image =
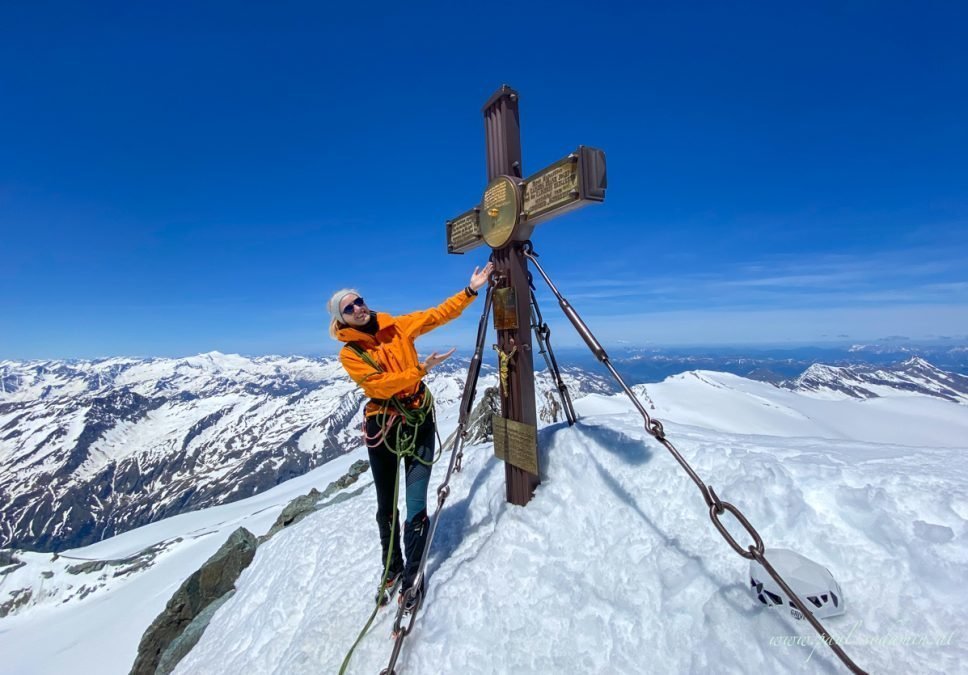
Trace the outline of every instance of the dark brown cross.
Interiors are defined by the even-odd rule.
[[[496,329],[502,415],[494,418],[495,453],[506,462],[506,501],[519,505],[528,504],[539,481],[538,451],[531,322],[531,290],[524,247],[537,224],[589,203],[603,201],[606,187],[605,157],[602,150],[581,146],[574,152],[527,178],[523,177],[517,92],[504,84],[484,105],[488,183],[479,205],[446,223],[448,253],[460,254],[485,244],[491,246],[497,282],[494,291],[494,324]]]

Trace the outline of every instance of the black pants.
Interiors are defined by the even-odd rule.
[[[369,460],[377,496],[377,516],[383,552],[381,567],[385,564],[392,543],[392,552],[390,568],[391,576],[404,571],[404,588],[408,587],[416,574],[426,539],[428,522],[426,508],[431,466],[435,450],[435,427],[432,415],[416,430],[416,442],[414,452],[424,461],[419,461],[410,455],[404,459],[402,471],[406,481],[406,523],[404,529],[405,567],[400,553],[399,538],[400,528],[398,522],[395,528],[393,523],[395,480],[399,480],[398,471],[398,458],[387,445],[387,439],[392,445],[396,436],[396,428],[391,428],[383,442],[375,447],[368,447]],[[366,424],[367,437],[373,438],[381,432],[379,416],[368,418]],[[395,529],[395,535],[391,539],[391,531]]]

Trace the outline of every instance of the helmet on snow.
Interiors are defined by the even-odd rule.
[[[795,552],[785,549],[770,549],[765,552],[765,557],[793,591],[798,595],[813,615],[819,619],[838,615],[845,612],[844,596],[839,585],[827,568],[820,565]],[[803,615],[776,582],[757,561],[751,560],[750,565],[751,589],[755,597],[765,606],[788,609],[793,617],[798,620],[804,619]]]

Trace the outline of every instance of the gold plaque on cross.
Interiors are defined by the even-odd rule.
[[[538,475],[537,430],[535,426],[507,419],[495,413],[492,419],[495,455],[502,460],[531,474]]]
[[[518,323],[515,291],[513,287],[496,288],[493,293],[493,306],[494,328],[497,330],[514,330],[518,328]]]
[[[481,205],[480,218],[480,228],[481,234],[486,243],[493,248],[501,248],[511,241],[519,221],[520,211],[520,193],[517,183],[508,176],[497,176],[488,186],[484,193]]]

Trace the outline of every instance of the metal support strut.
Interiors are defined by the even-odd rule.
[[[730,546],[742,557],[757,561],[787,594],[797,608],[852,673],[866,675],[865,671],[855,664],[814,616],[807,606],[782,578],[765,556],[765,548],[762,538],[738,508],[730,503],[721,501],[711,486],[707,486],[667,438],[660,420],[652,418],[612,365],[606,352],[585,323],[558,290],[538,261],[532,242],[524,242],[523,252],[526,258],[531,261],[558,300],[560,307],[594,355],[609,371],[644,419],[646,431],[660,442],[671,454],[698,487],[708,508],[712,522]],[[727,511],[736,518],[753,539],[754,543],[744,550],[720,521],[720,516]]]
[[[540,354],[544,357],[549,373],[552,377],[561,400],[563,409],[569,426],[573,426],[577,419],[568,389],[561,376],[559,367],[551,347],[550,338],[551,331],[549,326],[544,322],[535,295],[532,278],[529,273],[529,278],[531,305],[532,327],[539,346]]]

